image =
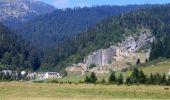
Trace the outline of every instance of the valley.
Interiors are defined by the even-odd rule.
[[[68,1],[30,0],[0,0],[0,100],[107,100],[141,100],[170,99],[170,27],[170,3],[139,3],[132,3],[124,5],[104,5],[99,1],[95,1],[95,3],[99,2],[102,4],[96,5],[81,4],[78,8],[75,4]],[[59,5],[63,7],[63,1],[65,6],[61,9],[57,8]],[[68,6],[72,8],[64,8]]]

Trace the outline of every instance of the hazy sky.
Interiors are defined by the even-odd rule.
[[[80,6],[84,6],[99,5],[120,5],[135,4],[157,4],[157,3],[159,4],[170,3],[170,0],[39,0],[50,4],[51,4],[58,8],[67,8]]]

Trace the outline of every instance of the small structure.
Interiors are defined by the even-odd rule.
[[[45,72],[38,72],[37,75],[36,79],[37,78],[39,80],[45,80]]]
[[[30,80],[34,80],[35,79],[37,74],[35,72],[33,73],[28,73],[27,78]]]
[[[46,72],[44,78],[47,79],[53,79],[62,78],[62,77],[59,73],[55,72]]]
[[[24,76],[25,76],[27,72],[25,71],[21,71],[21,75]]]
[[[168,74],[170,77],[170,68]]]
[[[62,78],[62,77],[59,73],[55,72],[39,72],[36,74],[36,78],[39,80],[53,79]]]
[[[5,74],[5,75],[9,74],[10,76],[12,74],[12,70],[2,70],[1,72]]]

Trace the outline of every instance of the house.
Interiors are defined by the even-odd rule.
[[[46,72],[45,75],[45,79],[53,79],[62,78],[62,77],[59,73],[55,72]]]
[[[27,78],[30,80],[32,80],[36,78],[36,74],[38,73],[33,72],[35,73],[28,73]]]
[[[38,72],[36,76],[37,79],[40,80],[45,80],[46,79],[45,76],[45,72]]]
[[[25,76],[27,72],[25,71],[21,71],[21,75],[24,76]]]
[[[170,68],[168,74],[170,77]]]
[[[1,72],[5,74],[5,75],[9,74],[10,76],[12,74],[12,70],[2,70]]]

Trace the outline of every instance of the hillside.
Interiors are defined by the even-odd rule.
[[[38,54],[35,47],[32,46],[27,42],[23,40],[20,36],[17,36],[15,32],[11,30],[10,30],[6,27],[4,25],[0,24],[0,69],[13,69],[17,70],[26,69],[35,70],[39,68],[39,59]]]
[[[150,9],[141,10],[141,11],[133,12],[123,15],[118,16],[120,17],[113,17],[108,19],[101,22],[97,25],[84,32],[72,39],[66,41],[60,45],[56,47],[53,51],[57,51],[51,54],[51,56],[46,57],[45,61],[49,63],[49,62],[60,66],[61,67],[71,65],[71,64],[81,62],[84,58],[85,57],[92,52],[96,51],[102,48],[107,48],[111,45],[109,43],[114,44],[122,40],[125,36],[134,34],[142,28],[150,29],[150,30],[157,40],[161,39],[168,36],[169,30],[169,25],[168,25],[170,17],[169,15],[170,7],[169,5],[159,5],[156,7],[154,7]],[[153,49],[151,51],[151,57],[153,53]],[[127,30],[131,30],[128,33]],[[164,51],[169,50],[168,48]],[[156,46],[154,47],[153,45],[153,48],[156,48]],[[160,50],[155,50],[158,51]]]
[[[6,25],[13,28],[15,27],[16,29],[16,26],[21,24],[22,23],[32,19],[40,15],[43,15],[51,12],[55,10],[56,9],[52,6],[45,3],[39,1],[27,0],[0,0],[0,22],[2,22]]]
[[[158,73],[163,74],[165,73],[167,75],[170,69],[170,60],[168,59],[163,58],[155,60],[154,60],[150,62],[144,64],[144,63],[140,65],[131,67],[132,68],[128,68],[127,71],[117,71],[116,73],[117,77],[120,73],[123,74],[124,78],[126,78],[131,75],[133,67],[134,68],[138,68],[142,70],[143,70],[143,71],[148,77],[151,74],[156,74]],[[64,79],[60,79],[57,81],[61,81],[68,82],[66,81],[75,82],[84,81],[85,77],[87,74],[86,75],[78,76],[74,75],[70,75],[63,78]],[[108,81],[110,74],[110,73],[106,74],[97,74],[98,80],[98,82],[102,81],[103,77],[106,81]]]
[[[81,8],[65,9],[57,10],[50,14],[44,15],[46,16],[41,16],[31,21],[30,21],[24,25],[23,25],[17,30],[21,31],[22,35],[23,35],[24,39],[29,40],[34,43],[35,43],[43,49],[48,49],[46,48],[52,47],[60,42],[64,41],[73,37],[81,32],[85,31],[89,28],[93,26],[97,23],[104,19],[112,16],[116,16],[122,13],[126,13],[128,12],[137,10],[143,8],[147,8],[151,6],[152,5],[139,5],[141,6],[136,5],[133,5],[129,6],[103,6],[87,7]]]

